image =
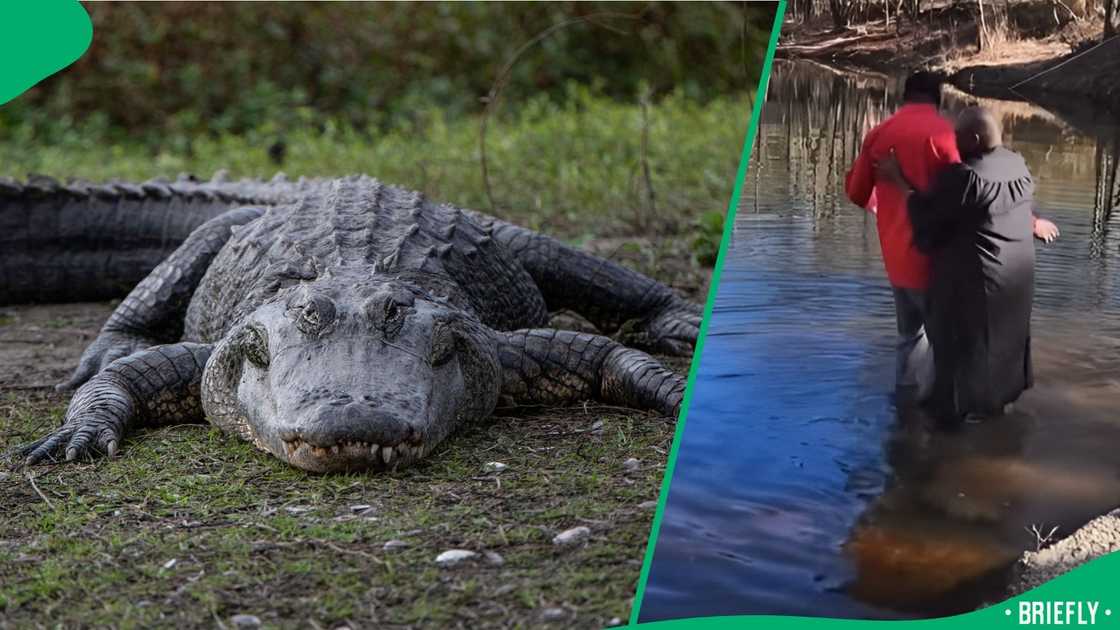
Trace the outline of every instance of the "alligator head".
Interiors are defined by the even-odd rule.
[[[262,449],[299,468],[316,472],[395,468],[422,459],[461,422],[490,415],[496,404],[501,382],[494,334],[453,297],[435,294],[404,278],[363,279],[327,278],[284,290],[240,320],[217,345],[203,375],[202,398],[207,417],[216,425],[243,435]]]

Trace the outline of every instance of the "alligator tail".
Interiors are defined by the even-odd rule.
[[[114,181],[103,184],[74,181],[65,184],[45,176],[30,176],[25,183],[0,177],[0,305],[92,301],[123,297],[182,242],[198,226],[232,208],[255,205],[274,205],[291,186],[284,180],[226,182],[219,176],[209,183],[182,176],[177,181],[153,180],[137,184]]]

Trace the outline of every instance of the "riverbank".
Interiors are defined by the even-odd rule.
[[[960,89],[980,95],[1018,100],[1028,99],[1061,109],[1071,95],[1099,107],[1120,111],[1120,36],[1101,43],[1099,20],[1088,19],[1073,21],[1051,29],[1035,30],[1035,36],[1025,35],[1004,24],[983,51],[977,51],[978,28],[970,12],[960,8],[947,7],[923,15],[917,22],[886,24],[880,21],[836,29],[823,22],[787,23],[775,55],[780,58],[813,60],[842,68],[877,72],[893,76],[911,69],[925,68],[939,72]]]
[[[949,75],[949,80],[958,87],[972,93],[1005,98],[1028,98],[1045,106],[1061,109],[1078,105],[1076,101],[1071,102],[1068,98],[1082,99],[1102,108],[1108,108],[1115,114],[1120,114],[1120,36],[1084,48],[1056,58],[1015,63],[980,65],[965,67]]]
[[[1035,552],[1025,552],[1015,567],[1015,576],[1009,588],[1008,596],[1014,596],[1024,593],[1069,571],[1104,555],[1120,550],[1120,508],[1091,521],[1068,537],[1064,538],[1050,546]]]

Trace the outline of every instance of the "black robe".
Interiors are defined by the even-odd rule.
[[[1033,382],[1030,352],[1030,324],[1033,296],[1035,253],[1033,239],[1033,181],[1022,156],[1002,147],[941,172],[928,191],[911,195],[908,208],[914,231],[914,244],[932,257],[927,332],[933,349],[936,377],[931,403],[940,410],[959,417],[970,413],[999,414],[1007,403],[1015,401]]]

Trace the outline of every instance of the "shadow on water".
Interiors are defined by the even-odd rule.
[[[897,408],[888,393],[893,385],[893,303],[885,280],[873,218],[845,201],[842,179],[866,131],[898,106],[898,81],[876,76],[854,76],[804,62],[778,62],[775,68],[709,329],[641,613],[642,620],[721,614],[781,614],[873,618],[927,617],[958,613],[1002,598],[1009,565],[1057,526],[1056,537],[1068,534],[1094,516],[1120,505],[1120,421],[1114,412],[1120,402],[1120,275],[1111,268],[1120,247],[1112,211],[1120,201],[1120,124],[1079,127],[1030,104],[984,100],[1003,117],[1007,144],[1024,154],[1038,183],[1038,213],[1059,223],[1063,237],[1053,245],[1039,245],[1033,325],[1036,384],[1005,418],[948,431],[917,410]],[[952,111],[977,100],[956,92],[945,100]]]

